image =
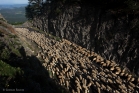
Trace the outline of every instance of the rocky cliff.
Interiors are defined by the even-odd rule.
[[[79,4],[67,5],[63,5],[59,3],[52,2],[51,7],[47,6],[48,7],[44,10],[44,14],[40,16],[34,17],[33,24],[35,26],[42,30],[52,34],[69,40],[73,42],[99,54],[104,58],[109,60],[113,60],[115,61],[123,67],[127,67],[131,70],[130,71],[135,73],[139,76],[139,65],[138,61],[139,55],[139,40],[138,38],[139,34],[139,30],[138,28],[139,22],[137,14],[128,13],[130,14],[128,14],[124,12],[119,12],[121,11],[120,9],[115,11],[114,11],[110,9],[104,9],[96,6],[94,7],[86,5]],[[49,8],[50,12],[49,13],[47,8]]]

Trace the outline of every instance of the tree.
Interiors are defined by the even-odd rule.
[[[29,6],[25,7],[26,13],[25,15],[27,19],[28,17],[28,21],[29,20],[33,19],[33,12],[31,6],[32,5],[27,5]]]
[[[25,8],[26,12],[26,16],[28,19],[32,19],[36,16],[40,14],[41,14],[41,10],[43,2],[43,0],[27,0],[29,1],[29,5]]]

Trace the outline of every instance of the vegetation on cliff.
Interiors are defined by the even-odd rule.
[[[50,7],[54,5],[55,5],[55,13],[58,14],[62,11],[61,8],[62,7],[70,6],[71,5],[88,6],[93,7],[97,7],[101,8],[105,11],[106,10],[110,10],[114,12],[115,13],[119,13],[134,14],[138,14],[139,12],[139,1],[137,0],[94,0],[91,2],[87,0],[45,0],[47,1],[39,0],[29,0],[29,4],[26,8],[26,17],[29,19],[33,19],[35,17],[39,15],[42,15],[51,10],[49,9],[48,11],[48,7]]]

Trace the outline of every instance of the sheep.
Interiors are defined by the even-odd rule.
[[[118,76],[114,73],[111,73],[114,79],[115,78]]]
[[[114,66],[110,67],[111,72],[112,71],[115,70]]]
[[[116,71],[115,74],[120,74],[121,70],[121,68],[119,67],[115,67]]]
[[[129,81],[132,77],[132,75],[127,75],[127,81]]]
[[[96,86],[100,88],[101,87],[99,83],[97,82],[95,82]]]
[[[110,79],[107,79],[107,83],[108,82],[112,84],[114,82]]]
[[[64,70],[60,71],[64,74],[65,74],[65,71]]]
[[[115,79],[116,83],[120,84],[121,86],[122,82],[122,81],[116,79],[116,81]]]
[[[103,72],[98,73],[102,76],[104,76],[106,74]]]
[[[95,75],[97,74],[92,74],[92,79],[94,80],[98,80],[97,76]]]
[[[76,93],[74,89],[72,89],[72,93]]]
[[[90,82],[88,82],[90,83],[86,86],[89,87],[94,83]]]
[[[101,88],[102,90],[106,90],[106,86],[102,84],[101,83]]]
[[[132,86],[128,85],[129,90],[128,88],[129,91],[134,91],[134,88]]]
[[[73,76],[71,72],[69,72],[70,79],[71,78],[73,78]]]
[[[126,91],[122,89],[121,92],[124,93],[128,93]]]
[[[101,56],[97,56],[96,58],[96,62],[101,62],[105,60],[101,57]]]
[[[113,78],[111,74],[107,74],[109,78]]]
[[[112,67],[113,66],[114,68],[117,64],[113,61],[112,60],[109,66]]]
[[[109,66],[111,62],[108,60],[106,60],[107,68]]]
[[[81,74],[80,76],[79,74],[79,79],[82,80],[83,79]]]
[[[98,93],[101,93],[101,91],[99,87],[98,89]]]
[[[77,81],[80,81],[78,77],[75,77]]]
[[[103,62],[102,67],[106,67],[107,65],[108,64],[104,63]]]
[[[82,88],[79,82],[77,83],[76,83],[78,88],[81,90],[82,90]]]
[[[80,89],[81,88],[77,87],[77,93],[80,93]]]
[[[121,93],[117,90],[116,89],[114,93]]]
[[[125,90],[128,88],[124,87],[126,86],[122,84],[118,86],[120,87],[118,88]]]
[[[135,78],[133,76],[130,80],[131,82],[135,81]]]
[[[86,87],[87,82],[85,78],[83,78],[82,81],[83,85],[85,85]]]
[[[124,76],[124,74],[126,73],[122,72],[118,75],[123,76]]]
[[[102,77],[100,79],[101,81],[106,82],[106,78]]]
[[[63,65],[61,63],[60,65],[61,69],[63,69]]]
[[[87,79],[91,80],[93,78],[91,76],[87,75]]]
[[[88,93],[88,89],[86,85],[85,87],[83,84],[83,88],[85,89],[84,93]]]
[[[70,85],[69,81],[66,80],[65,82],[64,78],[68,78],[69,80],[70,78],[74,78],[74,75],[75,75],[76,81],[75,82],[77,82],[78,81],[78,86],[80,85],[80,87],[76,87],[77,90],[76,90],[76,92],[80,93],[80,92],[87,92],[88,88],[91,87],[92,85],[96,85],[97,87],[99,87],[98,91],[101,91],[100,88],[105,90],[108,89],[108,91],[111,91],[110,87],[107,86],[107,87],[102,84],[105,83],[106,81],[108,81],[108,83],[113,83],[114,81],[112,81],[112,79],[113,77],[119,77],[117,76],[118,74],[121,77],[117,79],[117,78],[116,78],[115,83],[117,83],[117,84],[122,84],[123,83],[122,80],[120,78],[124,79],[124,78],[122,78],[122,76],[127,77],[125,78],[128,82],[127,83],[129,83],[129,85],[132,91],[133,91],[133,87],[136,87],[136,84],[134,84],[133,82],[138,82],[139,83],[139,80],[138,81],[136,80],[137,79],[129,75],[129,74],[125,73],[125,70],[121,70],[121,68],[120,67],[116,66],[117,64],[116,63],[112,61],[111,63],[109,60],[104,60],[101,56],[93,52],[90,53],[89,51],[84,48],[81,47],[76,45],[76,44],[71,44],[72,43],[66,40],[63,40],[63,45],[67,51],[64,50],[63,51],[59,51],[59,50],[62,50],[61,44],[58,44],[59,43],[48,39],[45,39],[42,34],[40,34],[35,32],[34,33],[29,33],[29,31],[26,31],[25,35],[29,38],[33,40],[34,39],[35,42],[37,42],[38,44],[40,44],[44,51],[44,52],[48,53],[49,57],[51,57],[52,55],[54,55],[54,57],[59,58],[61,57],[61,59],[63,58],[63,60],[60,61],[60,62],[58,62],[60,65],[57,64],[55,65],[55,64],[57,60],[55,60],[50,63],[48,63],[49,60],[48,60],[48,57],[46,58],[46,55],[45,56],[43,56],[43,58],[45,60],[46,63],[45,64],[43,64],[45,67],[47,67],[47,69],[51,70],[53,74],[55,73],[57,77],[58,76],[59,77],[59,82],[60,82],[60,84],[65,84],[66,87],[69,88]],[[74,60],[75,62],[73,62],[73,64],[71,65],[71,63],[69,63],[69,65],[66,65],[66,67],[63,65],[63,62],[64,64],[67,64],[66,61],[71,60],[72,59],[72,62]],[[98,63],[101,64],[101,68],[103,69],[101,71],[104,71],[104,72],[100,72],[100,70],[99,69],[96,69],[96,70],[92,70],[96,68],[99,68],[99,67],[97,67],[98,66],[98,64],[96,64],[96,63]],[[80,81],[83,81],[83,87],[84,87],[85,91],[80,90],[82,89],[81,85],[80,85]],[[69,45],[73,46],[78,51],[72,50],[72,48],[69,49],[68,47]],[[52,43],[57,43],[54,46],[52,45],[52,46],[50,46],[51,45],[51,43],[49,43],[48,44],[46,42],[44,42],[44,40],[46,41],[47,40],[47,42],[50,42],[51,41]],[[87,59],[92,57],[94,61],[96,61],[96,63],[94,63],[92,62],[91,64],[90,60]],[[76,60],[77,60],[77,58],[79,59],[79,57],[82,57],[82,59],[81,59],[82,60],[79,64]],[[40,53],[38,53],[38,56],[44,55],[42,53],[44,53],[42,52],[41,54]],[[110,69],[103,70],[104,68],[102,68],[102,67],[109,68],[110,67]],[[99,84],[99,82],[96,82],[96,80],[98,81],[98,79],[100,79],[101,84]],[[90,73],[88,73],[88,70],[90,70],[91,73],[91,76],[90,76]],[[75,73],[81,72],[81,73],[75,75]],[[117,92],[115,89],[113,92],[119,93],[119,92]],[[78,53],[79,52],[81,53],[82,52],[84,55]],[[56,51],[57,48],[58,51],[57,52],[53,52]],[[70,49],[74,52],[70,53],[71,52]],[[50,50],[50,52],[49,51],[47,52],[48,49]],[[90,66],[93,65],[94,67]],[[30,34],[33,34],[33,35],[30,35]],[[38,38],[36,38],[36,35]],[[58,55],[59,57],[56,57]],[[66,57],[66,56],[69,56],[69,57]],[[85,59],[85,60],[82,60],[82,59]],[[80,67],[78,66],[80,64]],[[93,65],[93,64],[96,64],[96,65]],[[73,66],[73,69],[71,68]],[[86,74],[83,74],[83,72]],[[105,72],[108,72],[108,73],[105,73]],[[95,81],[95,84],[94,84],[94,81]],[[126,87],[124,91],[126,90]],[[75,93],[75,90],[74,90],[74,93]],[[82,73],[81,70],[83,71]],[[42,41],[40,42],[40,40]],[[67,51],[69,51],[68,53]],[[64,58],[62,56],[64,56]],[[77,63],[76,65],[75,63]],[[109,72],[111,72],[110,74]],[[113,71],[114,73],[112,73]],[[97,73],[99,74],[97,75]],[[78,75],[78,77],[76,75]],[[90,68],[90,69],[87,68]],[[64,75],[65,74],[65,76]]]
[[[133,87],[135,87],[135,85],[133,83],[129,82],[129,85]]]
[[[112,91],[112,88],[110,86],[106,85],[107,91]]]

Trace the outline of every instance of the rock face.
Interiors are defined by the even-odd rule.
[[[137,59],[139,58],[139,40],[138,38],[139,34],[139,30],[137,30],[139,22],[138,17],[134,15],[130,14],[123,14],[115,12],[111,10],[103,11],[105,10],[96,7],[82,6],[78,5],[66,6],[62,6],[53,4],[51,7],[51,12],[49,13],[45,13],[45,15],[34,18],[33,25],[37,27],[42,30],[52,34],[69,40],[83,47],[95,52],[99,54],[104,58],[109,60],[113,60],[117,62],[119,64],[124,67],[129,67],[130,71],[135,73],[139,76],[139,64]],[[57,12],[55,8],[56,6],[60,9],[58,13]]]

